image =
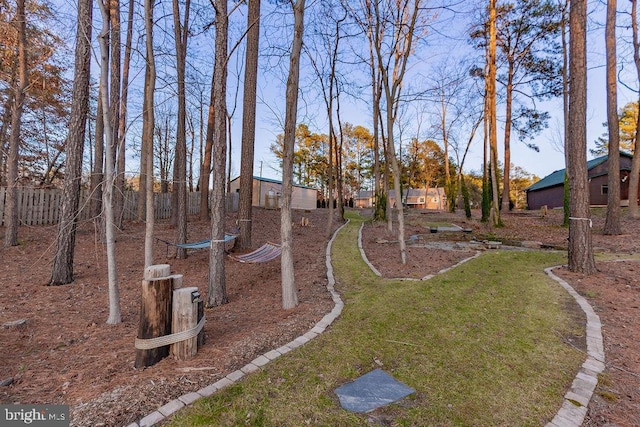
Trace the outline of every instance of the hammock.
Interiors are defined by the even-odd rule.
[[[270,261],[275,259],[281,255],[281,246],[273,243],[268,242],[262,246],[254,251],[249,253],[238,255],[228,255],[232,258],[240,262],[247,263],[262,263]]]
[[[191,243],[179,244],[171,242],[158,238],[155,239],[162,242],[167,245],[167,251],[169,245],[174,246],[179,248],[190,249],[204,249],[210,247],[211,239]],[[225,234],[224,243],[230,242],[237,238],[237,235],[233,234]]]

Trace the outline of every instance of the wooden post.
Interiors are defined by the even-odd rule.
[[[198,320],[198,303],[200,300],[200,295],[197,287],[188,287],[173,290],[172,334],[188,330],[197,326]],[[177,360],[186,360],[191,357],[196,355],[198,336],[175,343],[171,345],[171,353]]]
[[[142,339],[157,338],[171,333],[171,313],[172,279],[168,277],[156,278],[142,281],[141,309],[140,310],[140,321],[138,333],[138,338]],[[150,349],[136,349],[136,354],[135,367],[139,368],[153,365],[169,354],[169,345]]]

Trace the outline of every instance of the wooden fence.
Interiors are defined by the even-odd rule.
[[[57,224],[61,211],[62,191],[58,189],[45,189],[20,187],[17,191],[18,215],[20,224],[32,226]],[[171,217],[171,193],[154,193],[154,203],[155,219],[166,219]],[[125,191],[124,198],[123,220],[131,220],[136,218],[138,191]],[[90,220],[89,199],[89,190],[82,190],[78,217],[80,221]],[[193,192],[188,194],[187,200],[188,206],[188,215],[194,215],[199,214],[200,208],[200,192]],[[0,187],[0,225],[4,225],[4,220],[6,197],[6,188]],[[227,204],[227,211],[237,211],[237,194],[233,193],[228,195]]]

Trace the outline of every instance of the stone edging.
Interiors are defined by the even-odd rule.
[[[555,266],[544,269],[546,274],[561,285],[575,300],[582,309],[586,315],[586,327],[587,357],[576,376],[569,390],[564,396],[563,404],[551,422],[547,423],[545,427],[581,427],[587,412],[587,408],[598,381],[598,376],[605,368],[605,358],[600,319],[586,299],[580,295],[565,281],[554,274],[552,270],[561,266]],[[383,277],[367,258],[362,245],[362,235],[363,223],[360,228],[358,238],[358,245],[362,258],[376,276]],[[482,252],[477,252],[474,256],[465,259],[451,267],[440,270],[437,274],[446,272],[459,265],[479,256]],[[428,275],[421,279],[388,279],[391,280],[428,280],[436,275]]]
[[[481,255],[482,251],[477,251],[473,256],[463,259],[457,263],[449,267],[440,270],[434,274],[430,274],[419,279],[411,278],[387,278],[387,280],[419,281],[428,280],[432,278],[436,275],[444,273]],[[360,251],[361,256],[364,261],[375,275],[379,277],[383,277],[381,273],[377,269],[368,259],[365,253],[362,243],[362,232],[364,225],[364,221],[359,229],[358,238],[358,247]]]
[[[587,413],[587,408],[598,381],[598,376],[605,368],[605,356],[600,319],[586,299],[580,295],[565,281],[554,274],[552,270],[561,266],[555,266],[544,269],[546,274],[561,285],[576,301],[586,315],[586,329],[587,357],[580,370],[577,374],[569,390],[564,396],[563,404],[551,422],[547,423],[545,427],[577,427],[581,426]]]
[[[335,281],[331,259],[331,250],[332,244],[339,231],[350,222],[348,220],[335,231],[326,248],[326,262],[328,283],[327,288],[331,294],[335,305],[331,312],[326,315],[311,329],[307,333],[280,347],[261,355],[243,367],[227,375],[218,381],[195,392],[188,393],[172,400],[138,421],[130,424],[126,427],[149,427],[164,420],[186,406],[203,397],[207,397],[226,387],[235,383],[246,375],[256,371],[271,361],[311,340],[320,334],[341,314],[344,304],[335,288]]]

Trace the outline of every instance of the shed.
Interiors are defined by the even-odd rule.
[[[253,176],[253,193],[252,206],[276,209],[280,208],[281,204],[282,182],[277,180]],[[304,210],[316,209],[317,203],[318,191],[310,187],[297,184],[293,184],[291,205],[293,209],[306,209]],[[239,192],[241,178],[237,177],[230,182],[230,192],[233,193]]]
[[[539,209],[545,205],[549,208],[563,207],[564,191],[564,177],[566,169],[562,169],[554,172],[527,188],[527,203],[528,209],[533,210]],[[606,205],[608,197],[608,181],[609,159],[607,154],[587,162],[589,189],[590,205]],[[620,155],[621,205],[628,205],[629,193],[629,175],[631,168],[632,155],[621,150]]]

